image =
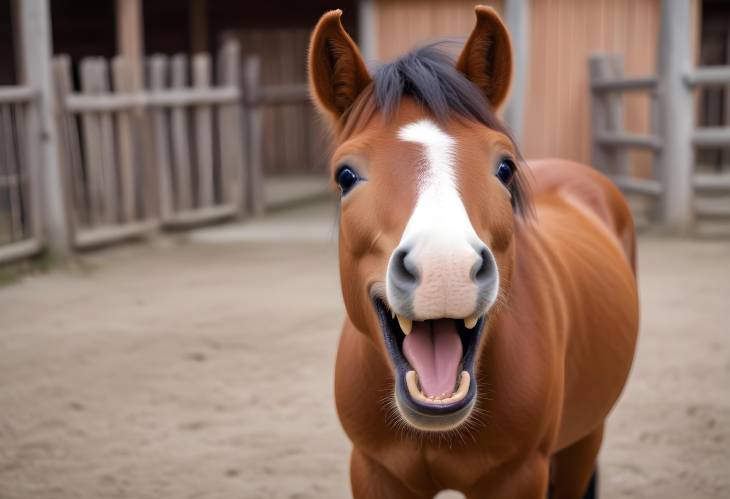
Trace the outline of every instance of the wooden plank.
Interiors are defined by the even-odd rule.
[[[97,225],[102,221],[103,201],[103,174],[101,170],[103,161],[101,143],[100,120],[98,114],[91,112],[84,112],[81,117],[83,137],[83,151],[85,176],[86,180],[85,185],[89,201],[88,224],[93,227]],[[85,58],[80,62],[81,90],[86,93],[94,92],[96,77],[95,60],[91,58]]]
[[[81,148],[81,141],[76,121],[66,108],[66,100],[73,90],[70,58],[66,55],[54,57],[53,64],[53,70],[55,89],[55,115],[59,136],[60,166],[65,183],[66,202],[70,209],[69,222],[72,234],[76,225],[90,225],[90,200],[89,193],[84,184],[84,175]],[[34,150],[29,144],[29,152]]]
[[[661,137],[655,136],[648,136],[624,132],[601,132],[595,139],[597,143],[605,147],[619,147],[638,148],[649,149],[655,151],[659,151],[662,146],[662,142]]]
[[[206,104],[212,105],[236,102],[239,97],[236,89],[230,88],[210,88],[212,89],[198,91],[187,89],[168,90],[163,93],[144,94],[140,93],[120,95],[70,95],[67,99],[66,106],[69,111],[78,113],[99,111],[115,111],[142,107],[146,106],[153,107],[182,107]]]
[[[210,105],[197,105],[194,111],[195,115],[195,128],[197,163],[198,206],[205,207],[214,203],[214,174],[212,124],[212,111]],[[206,54],[196,54],[193,59],[193,86],[197,89],[206,89],[210,87],[211,81],[210,57]]]
[[[38,94],[32,87],[26,86],[0,86],[0,103],[15,103],[28,102],[35,98]]]
[[[670,230],[680,233],[689,233],[693,224],[693,171],[694,153],[692,145],[688,139],[692,135],[694,116],[694,104],[691,90],[683,80],[685,70],[692,66],[690,31],[690,4],[685,0],[662,0],[660,37],[657,74],[660,87],[659,91],[662,99],[660,107],[664,146],[659,154],[659,165],[665,189],[661,199],[661,218]]]
[[[247,189],[246,196],[249,212],[256,215],[264,211],[265,205],[263,179],[262,148],[262,112],[260,106],[253,106],[248,108],[246,113],[247,129],[249,139],[247,143],[247,180],[246,185]],[[244,92],[247,98],[254,100],[258,97],[260,86],[260,59],[255,56],[249,56],[244,60],[243,72]]]
[[[240,213],[245,214],[247,210],[245,200],[248,179],[244,168],[247,163],[244,159],[244,153],[243,144],[247,146],[244,120],[241,115],[240,100],[233,103],[221,106],[217,112],[220,155],[220,178],[221,200],[239,207]],[[240,69],[241,51],[238,43],[231,40],[223,45],[218,56],[218,83],[222,86],[236,89],[237,93],[241,82],[241,73]]]
[[[219,205],[197,208],[199,209],[178,212],[166,223],[166,227],[171,228],[189,228],[216,221],[236,216],[239,212],[239,206],[230,204]]]
[[[160,212],[163,223],[171,217],[174,209],[171,162],[170,155],[170,132],[167,112],[164,108],[158,107],[150,110],[152,121],[154,144],[154,160],[157,171]],[[149,62],[150,88],[153,93],[162,92],[166,86],[166,77],[169,65],[167,57],[162,55],[156,55],[151,57]]]
[[[648,76],[646,77],[640,77],[617,79],[601,78],[592,80],[590,86],[593,91],[606,92],[644,91],[655,89],[657,84],[657,78],[653,76]]]
[[[101,218],[105,224],[115,224],[119,219],[118,170],[112,112],[102,110],[99,114],[99,120],[101,140],[101,162],[99,166],[102,184],[101,197],[102,213]],[[94,62],[93,85],[89,90],[104,95],[111,95],[109,66],[105,58],[95,58]]]
[[[31,256],[38,253],[42,250],[43,245],[39,239],[36,238],[12,243],[5,245],[0,245],[0,263],[6,263]]]
[[[614,182],[622,191],[656,197],[661,195],[662,187],[659,181],[652,179],[644,179],[627,176],[615,176],[611,178]]]
[[[15,126],[14,130],[17,155],[19,188],[23,213],[24,238],[32,238],[40,234],[38,225],[40,221],[36,218],[38,215],[34,189],[32,183],[37,183],[38,180],[33,163],[35,155],[29,151],[29,130],[27,126],[28,121],[26,117],[28,113],[34,111],[33,102],[15,104],[14,110]]]
[[[173,161],[175,176],[176,210],[186,210],[192,208],[191,174],[189,159],[190,155],[189,144],[190,140],[188,127],[187,108],[173,108],[172,113]],[[173,88],[184,88],[187,83],[187,56],[183,54],[176,54],[172,60],[172,77],[171,82]]]
[[[611,175],[626,175],[628,171],[628,157],[625,150],[607,148],[598,138],[608,133],[623,133],[623,118],[621,96],[595,92],[591,92],[592,142],[592,161],[594,166]],[[622,63],[619,56],[602,56],[592,56],[589,60],[589,69],[591,81],[607,78],[618,78],[622,76]]]
[[[509,125],[515,140],[518,144],[522,142],[524,123],[525,93],[527,81],[527,72],[529,61],[529,32],[530,0],[505,0],[504,5],[504,18],[511,35],[513,54],[513,69],[512,86],[505,114],[505,120]]]
[[[715,203],[706,202],[702,200],[697,200],[694,207],[696,217],[707,220],[730,221],[730,205],[724,204],[720,205]]]
[[[304,83],[293,83],[289,84],[275,84],[263,86],[255,101],[251,100],[247,100],[248,105],[273,105],[294,104],[309,103],[311,100],[308,88],[308,84]]]
[[[77,235],[75,241],[75,247],[78,249],[89,249],[127,239],[145,236],[156,229],[159,225],[156,220],[144,220],[131,222],[119,225],[106,226],[90,229],[81,230]]]
[[[706,127],[695,129],[692,133],[692,142],[695,146],[702,147],[715,147],[730,146],[730,126],[726,127]]]
[[[116,139],[119,156],[119,187],[121,208],[120,213],[120,221],[129,222],[136,219],[136,185],[142,186],[142,183],[135,183],[135,153],[134,149],[131,111],[123,110],[117,113]],[[115,92],[121,94],[133,92],[135,88],[134,73],[131,62],[118,56],[113,59],[112,67]]]
[[[712,195],[720,195],[724,196],[730,194],[730,174],[725,173],[725,174],[694,174],[693,185],[697,191],[703,194]]]
[[[4,114],[5,105],[0,105],[0,179],[4,180],[5,186],[0,187],[0,246],[7,243],[11,243],[14,239],[14,235],[11,204],[10,197],[10,192],[18,180],[10,174],[9,167],[9,162],[7,157],[4,120],[2,119]]]
[[[685,75],[684,79],[687,84],[694,87],[723,86],[730,85],[730,66],[709,66],[707,67],[700,67]]]

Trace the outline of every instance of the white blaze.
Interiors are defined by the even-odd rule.
[[[398,139],[419,144],[424,147],[424,155],[418,170],[418,196],[414,210],[406,226],[399,247],[407,248],[418,269],[421,280],[412,302],[413,314],[417,319],[445,317],[466,317],[474,313],[477,297],[476,287],[471,279],[471,271],[480,257],[474,248],[483,245],[472,226],[458,191],[455,172],[456,154],[456,141],[431,121],[425,119],[403,126],[398,133]],[[388,290],[389,301],[392,293]]]

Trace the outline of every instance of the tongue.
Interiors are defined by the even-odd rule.
[[[450,319],[435,320],[414,322],[412,331],[403,341],[403,351],[407,360],[416,371],[423,392],[427,396],[451,395],[455,388],[458,367],[462,357],[462,345],[456,327],[455,321]]]

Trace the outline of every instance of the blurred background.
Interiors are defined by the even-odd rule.
[[[338,426],[332,398],[332,368],[343,311],[337,273],[336,196],[328,192],[329,136],[310,103],[306,82],[306,50],[310,31],[325,10],[342,8],[344,24],[372,68],[420,44],[443,38],[464,38],[474,26],[473,0],[234,1],[230,0],[0,0],[0,498],[117,497],[347,497],[349,444]],[[730,341],[725,317],[730,289],[730,2],[723,0],[501,0],[487,3],[498,9],[512,33],[515,75],[511,96],[502,114],[527,158],[562,157],[590,164],[610,176],[628,197],[639,227],[639,272],[643,319],[637,362],[624,396],[611,419],[601,457],[601,489],[606,497],[730,497]]]

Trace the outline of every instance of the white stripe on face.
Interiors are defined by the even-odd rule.
[[[386,287],[389,301],[396,311],[408,309],[415,318],[422,319],[445,317],[461,318],[469,316],[474,313],[478,300],[477,288],[472,280],[472,272],[475,264],[482,259],[478,252],[484,246],[472,226],[458,191],[455,172],[456,154],[456,141],[430,120],[425,119],[407,125],[399,130],[398,136],[401,140],[422,145],[424,149],[423,159],[418,169],[418,196],[414,210],[405,229],[398,248],[408,252],[409,263],[418,269],[420,281],[415,292],[406,297],[405,293],[397,291],[389,278]]]

